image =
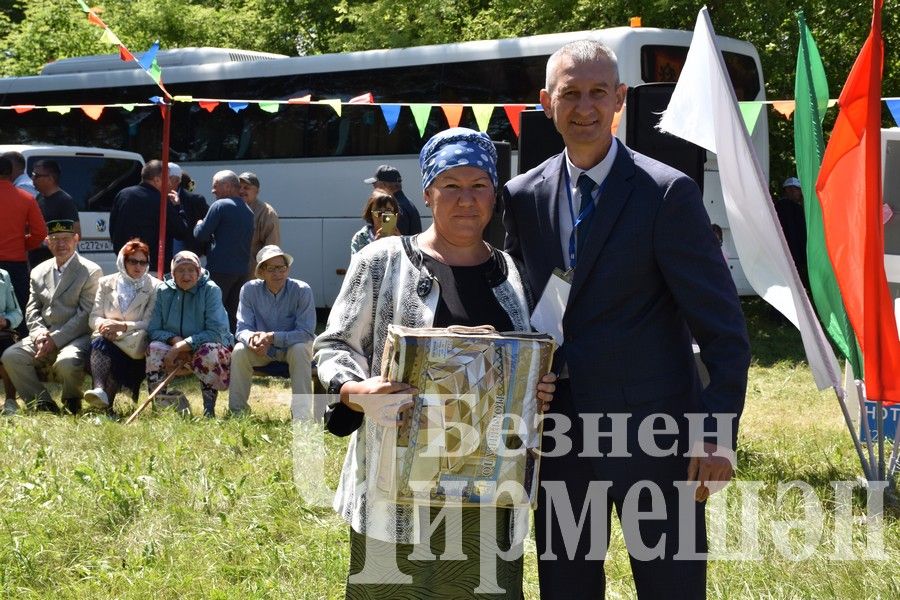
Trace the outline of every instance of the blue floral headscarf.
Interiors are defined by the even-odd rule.
[[[428,188],[439,174],[455,167],[470,166],[484,170],[489,176],[496,190],[498,186],[497,164],[497,154],[493,143],[486,134],[469,129],[456,127],[440,132],[428,140],[420,152],[419,163],[422,172],[423,190]]]

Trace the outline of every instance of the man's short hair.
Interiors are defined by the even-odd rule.
[[[56,183],[60,182],[61,170],[57,161],[50,159],[42,159],[35,163],[34,168],[39,166],[46,170],[51,179]]]
[[[570,58],[574,64],[581,64],[605,60],[610,62],[615,72],[615,82],[617,86],[620,82],[616,56],[613,50],[601,42],[593,40],[579,40],[566,44],[551,55],[547,62],[546,68],[545,89],[551,93],[555,84],[557,65],[564,56]]]
[[[156,178],[161,176],[163,167],[161,160],[154,159],[147,162],[143,167],[141,171],[141,178],[143,182],[149,182]]]
[[[12,160],[8,157],[4,155],[0,155],[0,178],[5,179],[11,179],[13,164]]]
[[[12,163],[13,167],[20,171],[24,171],[26,166],[26,161],[24,155],[17,151],[9,151],[4,153],[0,156],[7,159]]]
[[[220,182],[239,188],[240,184],[237,174],[230,170],[223,170],[216,173],[213,177],[213,182]]]

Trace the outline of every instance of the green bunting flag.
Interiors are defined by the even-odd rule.
[[[495,105],[491,104],[473,104],[472,108],[479,131],[486,133],[488,128],[489,124]]]
[[[112,45],[120,45],[121,42],[114,32],[110,28],[105,28],[101,36],[100,41]]]
[[[90,12],[90,9],[88,5],[82,0],[76,0],[82,10],[86,13]]]
[[[155,57],[152,62],[148,71],[150,76],[157,85],[159,85],[161,80],[161,69]]]
[[[747,129],[748,133],[752,135],[758,121],[760,114],[762,113],[763,103],[754,101],[747,101],[743,102],[739,102],[739,106],[743,120]]]
[[[796,103],[794,119],[795,161],[805,200],[804,204],[807,232],[807,263],[812,297],[820,320],[826,332],[842,354],[850,363],[857,378],[862,378],[862,367],[857,343],[845,310],[825,241],[822,211],[815,187],[825,148],[822,129],[822,119],[828,106],[829,90],[821,57],[801,11],[797,15],[800,37],[796,67],[795,93]]]
[[[431,110],[433,105],[429,104],[410,104],[409,106],[419,131],[420,136],[424,137],[425,128],[427,126]]]
[[[339,118],[342,114],[342,107],[340,99],[327,99],[323,100],[317,101],[317,103],[326,105],[331,106]]]
[[[270,113],[277,113],[280,108],[280,104],[277,102],[266,102],[262,101],[258,103],[259,109],[265,112]]]

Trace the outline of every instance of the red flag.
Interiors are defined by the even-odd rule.
[[[351,104],[370,104],[374,103],[374,98],[372,92],[368,92],[357,96],[350,99],[348,103]]]
[[[33,105],[16,105],[12,107],[17,114],[22,114],[31,111],[36,107]]]
[[[200,101],[199,103],[200,107],[210,113],[219,105],[219,101]]]
[[[122,61],[129,61],[134,60],[133,54],[124,46],[120,44],[119,49],[119,56]]]
[[[519,137],[520,125],[520,116],[526,107],[526,105],[505,105],[504,109],[511,126],[516,136]]]
[[[103,28],[107,28],[106,24],[92,11],[89,11],[87,15],[89,23],[97,26]]]
[[[884,238],[882,215],[880,139],[881,117],[881,83],[883,60],[881,17],[882,0],[874,0],[874,12],[871,31],[848,77],[839,100],[840,111],[826,149],[816,187],[822,208],[826,243],[847,313],[863,353],[866,395],[869,399],[893,403],[900,402],[900,341],[884,268]]]

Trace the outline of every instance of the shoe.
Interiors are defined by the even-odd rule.
[[[6,398],[2,414],[7,416],[16,414],[18,410],[18,406],[15,398]]]
[[[60,414],[61,410],[55,402],[51,400],[44,400],[36,403],[35,408],[36,411],[44,412],[48,412],[54,414]]]
[[[157,394],[153,401],[154,407],[163,410],[169,408],[174,408],[176,412],[184,416],[190,416],[190,408],[189,403],[185,395],[178,390],[173,392],[161,392]]]
[[[82,404],[82,399],[77,397],[75,398],[63,398],[62,403],[67,412],[73,415],[77,415],[81,412]]]
[[[110,408],[110,402],[106,393],[102,388],[94,388],[83,393],[83,400],[92,408],[98,410],[104,411]]]
[[[202,389],[203,409],[204,416],[208,418],[215,418],[215,408],[218,392],[214,389]]]

